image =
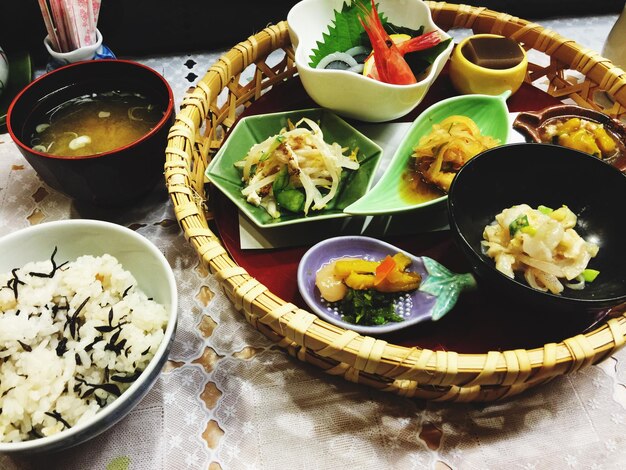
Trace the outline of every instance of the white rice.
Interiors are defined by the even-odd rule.
[[[147,365],[163,339],[167,316],[166,309],[140,291],[134,278],[113,256],[82,256],[73,262],[55,267],[54,254],[50,260],[30,263],[21,268],[0,275],[0,442],[16,442],[54,434],[91,418],[102,408],[110,403],[134,381]],[[30,273],[53,273],[52,277],[39,277]]]

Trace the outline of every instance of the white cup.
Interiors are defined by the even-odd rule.
[[[102,45],[103,37],[97,28],[96,31],[96,41],[93,45],[84,46],[74,50],[64,53],[55,51],[52,47],[52,44],[49,36],[46,36],[44,40],[44,44],[50,56],[61,65],[66,65],[71,63],[93,59],[95,57],[98,50]]]

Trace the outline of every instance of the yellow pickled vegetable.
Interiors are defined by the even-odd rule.
[[[571,118],[565,122],[560,126],[559,127],[559,133],[569,133],[578,130],[581,126],[581,120],[578,118]]]
[[[374,274],[379,263],[374,261],[368,261],[363,259],[353,258],[349,259],[344,259],[336,261],[334,271],[335,275],[341,278],[346,278],[351,272],[364,273],[369,273]]]
[[[554,136],[559,144],[577,150],[602,158],[610,157],[617,149],[617,143],[607,130],[601,124],[583,119],[577,118],[571,118],[567,120],[550,126],[546,130],[545,140],[551,140]]]
[[[351,272],[344,280],[345,284],[349,287],[353,289],[359,290],[370,289],[374,288],[375,284],[375,276],[372,274],[362,274],[355,272]]]
[[[617,146],[615,141],[606,131],[603,127],[597,127],[594,131],[594,133],[598,147],[599,147],[604,155],[611,154],[616,150]]]
[[[395,261],[397,269],[401,271],[405,270],[411,263],[411,259],[407,256],[402,253],[398,253],[393,256],[393,260]]]
[[[421,281],[421,277],[418,273],[394,270],[379,284],[375,288],[382,292],[401,292],[413,290],[418,288]]]
[[[594,135],[585,129],[580,129],[570,134],[563,134],[559,136],[558,144],[599,157],[603,156],[601,151],[596,143]]]
[[[332,266],[332,270],[320,270],[325,278],[331,275],[333,279],[341,280],[348,287],[357,290],[373,289],[383,292],[403,292],[413,290],[419,287],[421,280],[421,275],[406,270],[411,263],[411,259],[402,253],[396,253],[393,257],[389,256],[381,261],[371,261],[355,258],[346,258],[335,261]],[[317,279],[315,284],[324,286],[324,279]]]

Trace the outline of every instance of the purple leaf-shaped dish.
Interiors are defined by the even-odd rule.
[[[327,239],[315,245],[307,251],[300,262],[297,275],[299,291],[307,305],[321,318],[335,325],[364,334],[383,334],[402,329],[423,321],[434,321],[439,319],[455,306],[459,295],[463,290],[475,288],[476,284],[473,274],[456,274],[430,258],[413,255],[390,244],[373,238],[360,236],[343,236]],[[323,266],[336,259],[353,257],[378,261],[401,251],[413,261],[408,270],[421,274],[422,281],[418,289],[399,296],[395,303],[396,314],[404,318],[403,321],[387,323],[383,325],[367,326],[350,323],[342,319],[341,314],[335,305],[323,299],[315,284],[316,273]]]

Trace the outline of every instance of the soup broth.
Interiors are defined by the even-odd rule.
[[[149,132],[160,120],[164,114],[163,110],[151,103],[149,99],[141,94],[117,91],[104,91],[80,96],[63,102],[44,114],[42,118],[34,122],[30,142],[33,149],[45,153],[57,156],[77,157],[108,152],[127,145],[137,140]]]

